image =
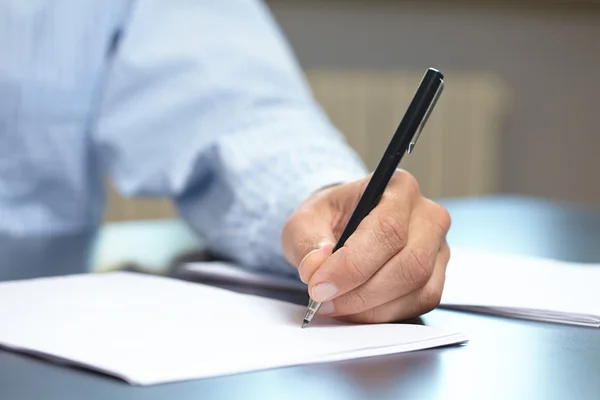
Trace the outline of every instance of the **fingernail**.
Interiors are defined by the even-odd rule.
[[[322,283],[318,284],[313,288],[312,292],[312,296],[313,300],[320,302],[324,302],[334,297],[338,290],[336,286],[331,283],[327,282]]]
[[[329,301],[326,302],[321,304],[321,305],[318,311],[318,314],[325,315],[332,314],[335,310],[335,308],[333,302]]]

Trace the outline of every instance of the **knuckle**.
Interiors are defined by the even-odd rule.
[[[436,208],[436,214],[439,226],[441,227],[444,232],[448,231],[451,225],[451,216],[448,210],[444,207],[436,203],[434,203]]]
[[[318,240],[316,237],[312,236],[305,236],[301,238],[300,238],[297,243],[297,247],[301,252],[303,257],[304,257],[313,250],[315,249],[315,244],[316,244]]]
[[[350,281],[353,286],[357,286],[365,282],[368,278],[366,274],[362,268],[362,264],[359,258],[358,258],[346,251],[343,258],[344,271],[346,272],[346,276]]]
[[[407,230],[404,223],[393,213],[389,212],[377,217],[377,227],[374,231],[378,242],[381,243],[393,253],[397,253],[405,247],[408,239],[407,236]]]
[[[430,277],[430,270],[429,266],[430,262],[429,257],[425,252],[418,249],[408,249],[408,258],[402,267],[404,270],[404,276],[410,284],[420,287],[426,284]]]
[[[344,305],[342,307],[348,310],[348,313],[353,314],[361,313],[368,309],[368,302],[366,297],[358,290],[354,290],[346,294],[344,301]]]
[[[398,169],[394,175],[394,179],[397,179],[399,183],[401,183],[403,187],[407,188],[410,192],[416,194],[420,194],[421,190],[420,189],[420,185],[416,177],[409,172],[405,170]]]
[[[436,285],[428,285],[422,289],[420,297],[420,306],[424,313],[432,310],[439,306],[442,296],[442,288]]]
[[[429,218],[439,227],[442,232],[446,233],[450,229],[451,223],[451,216],[449,212],[446,208],[439,204],[429,199],[425,199],[425,205]]]

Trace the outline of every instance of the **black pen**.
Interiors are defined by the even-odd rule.
[[[444,87],[444,75],[436,69],[428,68],[406,112],[381,159],[336,245],[333,252],[343,247],[346,241],[354,232],[360,223],[378,204],[389,182],[405,153],[412,152],[424,126],[432,111]],[[302,328],[307,327],[322,304],[311,299],[303,320]]]

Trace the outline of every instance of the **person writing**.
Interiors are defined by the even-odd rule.
[[[104,205],[103,178],[108,175],[125,196],[167,196],[173,199],[182,218],[205,239],[210,250],[250,268],[267,270],[275,274],[296,274],[309,285],[310,298],[323,302],[319,313],[358,322],[379,323],[414,317],[434,309],[440,300],[450,253],[446,240],[451,218],[443,207],[422,196],[414,176],[398,169],[381,200],[339,251],[331,252],[368,180],[367,170],[314,100],[292,53],[266,6],[257,0],[221,0],[217,1],[163,0],[76,2],[65,0],[29,2],[6,0],[0,6],[0,177],[0,230],[11,235],[49,235],[95,229],[100,223]]]

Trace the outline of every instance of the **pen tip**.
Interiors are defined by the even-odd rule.
[[[302,325],[302,329],[303,329],[308,325],[309,321],[305,320],[304,319]]]

